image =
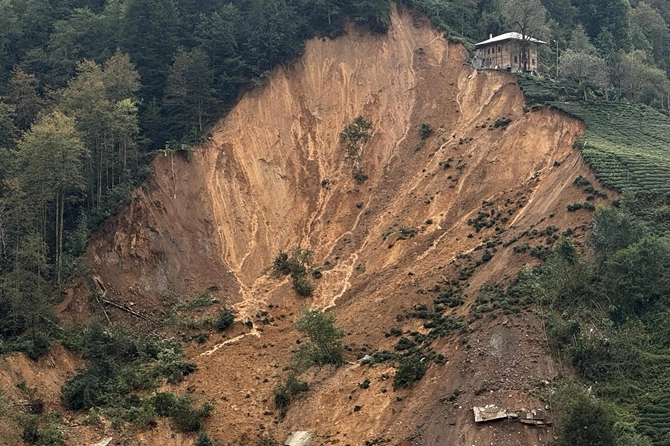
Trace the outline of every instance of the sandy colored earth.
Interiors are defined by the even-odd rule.
[[[431,365],[425,377],[410,390],[392,390],[393,364],[361,366],[356,359],[375,350],[392,350],[397,338],[384,336],[392,326],[407,331],[424,331],[421,320],[402,317],[418,304],[431,305],[436,293],[427,291],[456,277],[465,265],[462,254],[482,255],[476,248],[497,234],[504,242],[534,228],[573,229],[579,243],[591,219],[590,211],[567,212],[566,205],[584,201],[585,193],[571,183],[580,174],[597,183],[572,145],[584,132],[580,122],[544,107],[524,113],[524,101],[513,74],[472,70],[462,45],[447,42],[422,16],[394,11],[388,35],[374,35],[352,28],[342,38],[309,40],[303,58],[274,71],[265,85],[248,92],[230,114],[213,127],[211,140],[194,148],[191,160],[170,154],[156,158],[151,178],[133,193],[132,202],[93,236],[87,251],[91,270],[104,297],[143,316],[139,318],[107,306],[110,317],[145,330],[158,330],[168,305],[208,291],[221,302],[208,310],[214,315],[226,304],[236,309],[238,323],[222,335],[213,330],[207,343],[188,346],[188,359],[198,364],[199,370],[171,389],[214,400],[217,406],[204,429],[220,444],[254,445],[259,436],[272,435],[281,440],[292,430],[316,431],[315,445],[540,445],[554,442],[554,429],[507,422],[475,426],[471,406],[495,403],[512,409],[544,407],[533,391],[565,372],[548,354],[543,328],[533,311],[472,321],[466,332],[439,339],[432,347],[447,358],[446,365]],[[286,417],[280,421],[273,402],[273,390],[284,377],[299,336],[292,323],[303,308],[326,308],[346,331],[347,365],[338,369],[324,368],[309,375],[310,390],[292,403]],[[512,248],[523,242],[543,245],[544,237],[498,247],[492,259],[476,269],[466,283],[467,303],[447,313],[468,318],[480,285],[490,281],[507,283],[523,265],[537,262],[527,253],[515,253]],[[323,271],[313,298],[300,298],[293,292],[288,279],[272,277],[269,269],[277,252],[298,246],[314,251],[314,265]],[[364,168],[369,180],[357,185],[338,141],[341,130],[359,114],[373,122],[373,137],[365,147]],[[152,430],[119,435],[110,428],[92,433],[82,426],[70,427],[69,438],[94,439],[108,434],[117,437],[115,444],[171,445],[192,444],[195,437],[173,433],[165,422]],[[87,285],[72,291],[60,309],[63,318],[72,323],[86,320],[101,307],[88,304]],[[467,220],[492,209],[508,218],[476,233]],[[46,371],[45,365],[13,364],[19,356],[5,360],[3,367]],[[72,376],[74,361],[65,359],[57,377]],[[435,131],[423,142],[420,137],[420,124],[429,124]],[[401,227],[417,231],[414,237],[398,240]],[[510,125],[494,128],[495,121],[510,118]],[[457,389],[462,393],[452,402],[444,398]],[[372,384],[365,390],[357,385],[367,378]]]

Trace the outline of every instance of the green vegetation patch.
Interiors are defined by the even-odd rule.
[[[584,122],[586,129],[583,137],[578,144],[584,158],[604,186],[623,193],[629,210],[647,223],[656,234],[670,234],[670,117],[649,106],[622,101],[578,101],[579,93],[574,84],[521,75],[519,82],[528,104],[546,104]],[[570,210],[592,207],[585,203],[575,203]],[[603,197],[604,192],[593,189],[590,194]],[[589,187],[585,183],[577,181],[576,185]]]
[[[79,346],[86,362],[86,368],[81,370],[63,385],[61,392],[63,402],[69,410],[100,410],[118,425],[126,421],[146,427],[152,424],[157,416],[169,416],[180,431],[197,431],[200,427],[200,420],[208,416],[213,408],[208,402],[199,409],[192,407],[193,399],[166,392],[160,392],[149,398],[140,397],[145,391],[154,391],[162,382],[177,383],[182,381],[184,377],[198,369],[195,364],[183,361],[182,345],[176,341],[165,341],[143,338],[121,329],[106,329],[94,323],[85,333]]]
[[[306,297],[312,296],[315,288],[314,283],[310,280],[309,275],[316,279],[321,277],[320,271],[311,269],[312,258],[313,254],[311,250],[296,247],[292,249],[290,254],[283,251],[280,251],[273,261],[272,272],[276,277],[291,275],[292,287],[299,296]]]
[[[641,192],[667,195],[670,191],[670,117],[642,104],[598,101],[599,102],[550,102],[551,105],[583,121],[586,125],[586,132],[580,143],[584,157],[604,185],[617,190],[635,193]]]
[[[307,310],[294,322],[298,331],[308,336],[309,341],[302,343],[294,353],[285,382],[277,386],[274,390],[274,402],[281,418],[285,417],[291,402],[299,393],[307,391],[309,387],[307,382],[300,380],[300,375],[315,365],[319,367],[329,365],[336,367],[342,366],[344,362],[343,354],[344,348],[342,342],[345,332],[335,324],[335,317],[320,310]]]
[[[586,242],[591,251],[589,256],[583,256],[569,239],[561,239],[547,254],[545,264],[521,270],[513,288],[522,301],[535,302],[537,311],[544,320],[549,344],[556,354],[571,364],[577,374],[592,390],[592,395],[582,398],[574,398],[563,420],[564,427],[582,423],[591,429],[605,411],[611,414],[607,435],[629,439],[619,444],[642,444],[667,445],[669,413],[667,393],[670,383],[670,346],[668,325],[670,321],[670,245],[667,238],[657,236],[629,212],[601,207],[594,212],[593,230]],[[498,302],[502,293],[499,289],[489,287],[478,299],[480,306],[492,307],[491,302]],[[572,428],[566,427],[562,432],[559,444],[576,444]],[[612,444],[587,442],[578,444]]]

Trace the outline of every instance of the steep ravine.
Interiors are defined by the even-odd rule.
[[[546,108],[524,113],[524,99],[511,73],[473,71],[461,44],[449,43],[430,27],[426,19],[405,11],[394,14],[388,35],[374,35],[352,28],[342,38],[310,40],[301,59],[273,71],[266,84],[247,93],[233,110],[211,130],[212,138],[194,149],[190,163],[175,154],[156,158],[151,179],[134,193],[130,204],[95,234],[88,248],[88,260],[108,299],[129,306],[157,322],[166,302],[187,299],[209,288],[226,304],[234,305],[240,321],[254,320],[253,330],[238,322],[224,340],[214,333],[205,345],[189,347],[188,356],[200,366],[177,390],[195,389],[195,396],[216,400],[216,409],[205,429],[222,444],[251,444],[260,432],[272,432],[279,439],[294,429],[317,431],[316,444],[465,445],[534,445],[551,443],[553,430],[508,423],[481,427],[474,424],[471,408],[474,403],[532,407],[540,405],[527,391],[559,375],[559,367],[547,354],[541,326],[531,313],[475,321],[464,336],[455,335],[437,341],[433,348],[447,357],[446,365],[434,365],[412,390],[392,391],[393,368],[385,364],[372,368],[356,364],[356,356],[379,349],[391,349],[396,339],[383,336],[392,327],[422,331],[421,321],[398,318],[420,303],[431,304],[433,296],[425,291],[458,275],[457,254],[470,252],[495,233],[492,227],[477,233],[467,222],[482,209],[483,202],[510,215],[499,230],[505,240],[534,227],[577,228],[589,222],[589,212],[567,213],[566,204],[584,200],[583,193],[571,184],[580,173],[596,182],[572,146],[583,132],[581,123]],[[311,376],[311,390],[293,403],[285,420],[279,420],[273,406],[273,387],[281,380],[298,337],[291,323],[302,307],[329,308],[346,331],[348,365],[335,371],[324,368]],[[269,268],[276,253],[297,246],[310,249],[323,272],[313,299],[297,298],[287,280],[270,277]],[[364,166],[369,179],[357,185],[338,142],[340,130],[360,114],[373,123],[373,136],[365,149]],[[492,260],[474,271],[466,290],[471,299],[455,311],[465,315],[483,282],[507,280],[532,257],[499,246]],[[126,444],[188,444],[184,435],[171,435],[163,423],[158,428],[140,434]],[[64,315],[74,312],[84,293],[62,305]],[[415,229],[415,237],[394,241],[400,227]],[[427,140],[421,141],[418,128],[425,123],[435,130]],[[457,387],[462,393],[456,402],[439,402]],[[265,325],[257,321],[259,311],[267,311],[274,321]],[[372,383],[365,391],[356,385],[367,377]],[[501,118],[511,119],[507,126],[493,126]],[[147,326],[147,321],[127,319]]]

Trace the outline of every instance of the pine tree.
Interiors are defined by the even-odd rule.
[[[174,63],[169,71],[165,96],[165,107],[170,118],[171,129],[177,134],[183,134],[190,131],[194,128],[200,133],[207,118],[210,114],[214,101],[214,91],[212,85],[212,73],[207,56],[201,49],[195,49],[191,51],[180,49],[177,53]]]
[[[44,102],[38,92],[39,83],[36,76],[25,72],[20,67],[15,67],[10,78],[10,90],[7,98],[7,102],[15,106],[15,122],[18,128],[22,130],[28,129],[36,117],[38,113],[44,106]]]

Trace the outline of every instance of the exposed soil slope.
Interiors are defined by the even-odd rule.
[[[261,432],[273,431],[280,440],[289,430],[313,430],[319,434],[315,444],[464,444],[528,445],[552,442],[553,431],[509,423],[475,427],[471,410],[473,403],[533,408],[540,404],[527,392],[543,380],[551,381],[560,371],[547,355],[541,326],[530,313],[475,321],[464,336],[452,335],[433,346],[449,360],[444,366],[434,365],[412,390],[393,392],[390,379],[394,372],[390,366],[358,366],[356,356],[379,349],[390,349],[397,340],[383,336],[392,326],[421,331],[421,320],[396,319],[421,303],[431,304],[434,295],[425,291],[456,276],[463,263],[456,254],[471,252],[498,231],[505,241],[533,227],[581,228],[591,218],[587,210],[567,214],[566,204],[584,201],[584,193],[571,184],[578,173],[596,182],[572,146],[584,130],[579,122],[545,108],[524,114],[523,97],[512,74],[474,71],[465,63],[467,55],[460,45],[446,42],[421,16],[394,12],[388,35],[372,35],[351,28],[343,38],[309,40],[303,58],[273,72],[266,85],[247,93],[235,109],[212,130],[212,139],[195,149],[190,163],[172,154],[155,160],[152,180],[136,191],[130,205],[93,237],[87,253],[106,298],[147,316],[128,320],[153,326],[168,302],[186,299],[209,288],[223,303],[234,304],[241,321],[254,320],[253,330],[238,322],[224,340],[215,335],[204,345],[191,347],[188,354],[200,369],[178,387],[218,403],[206,430],[220,442],[248,444]],[[285,420],[278,421],[271,390],[283,377],[298,336],[291,323],[303,306],[330,309],[347,332],[350,364],[335,371],[323,369],[313,376],[311,390],[293,403]],[[268,271],[277,252],[299,246],[313,250],[315,265],[324,269],[313,299],[298,299],[287,280],[271,277]],[[469,277],[466,290],[470,300],[453,312],[466,315],[479,287],[487,281],[505,281],[532,258],[499,245],[493,258]],[[359,114],[374,123],[373,136],[365,148],[364,165],[369,180],[356,184],[338,141],[339,132]],[[495,208],[508,218],[477,233],[467,222],[482,210],[484,200],[487,211]],[[181,444],[183,436],[169,437],[162,426],[135,439],[144,444]],[[426,141],[420,139],[419,128],[424,122],[435,130]],[[415,237],[398,240],[400,228],[415,229]],[[457,388],[463,392],[455,402],[439,402]],[[368,377],[372,384],[364,391],[356,385]],[[501,118],[511,119],[508,125],[493,126]],[[270,319],[261,324],[264,310]],[[76,297],[67,304],[76,309]]]

